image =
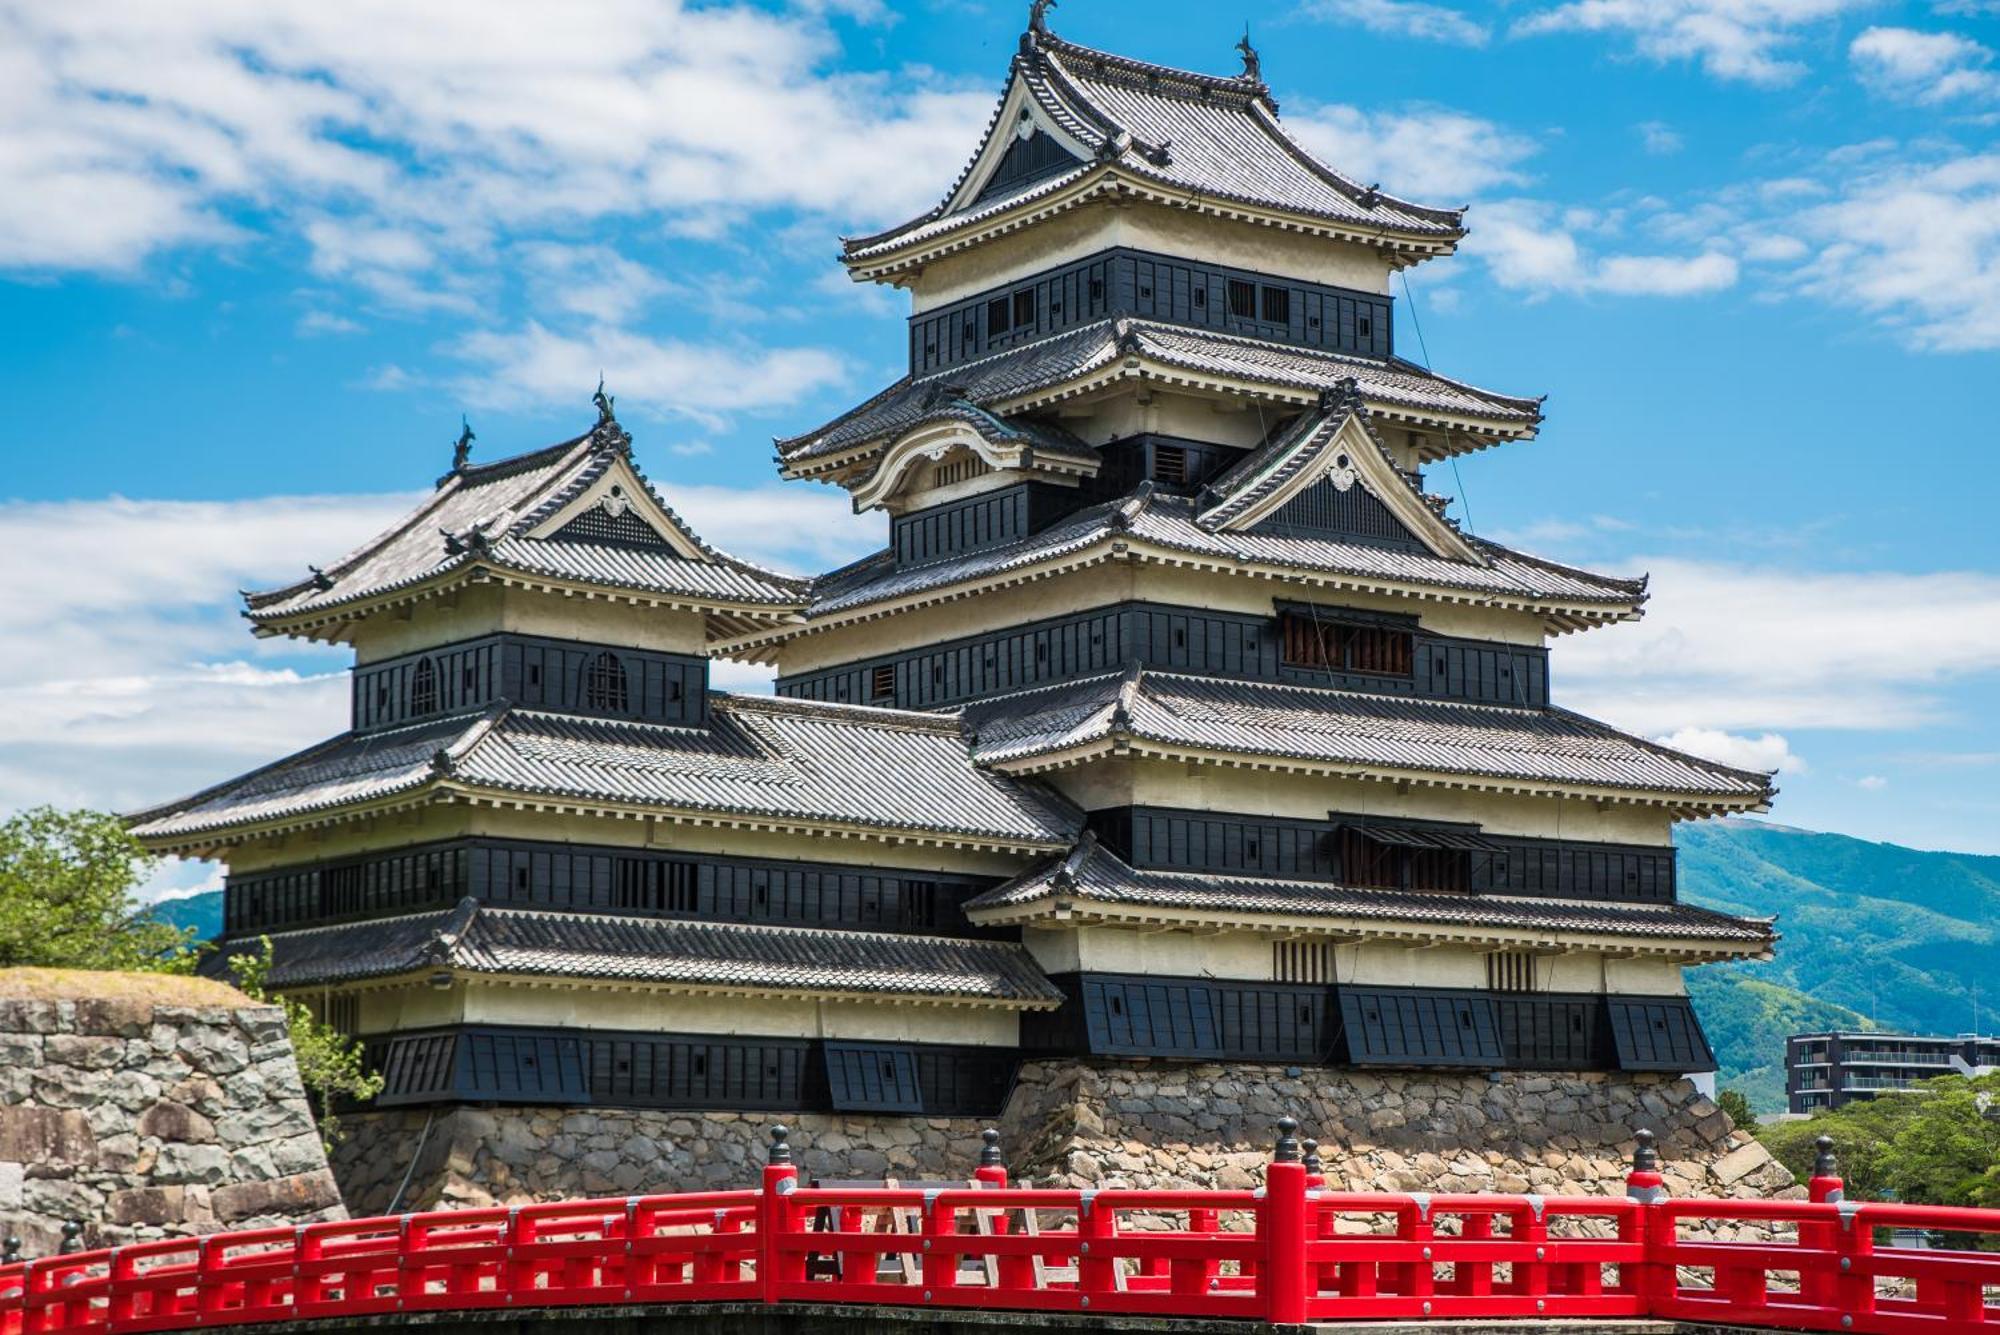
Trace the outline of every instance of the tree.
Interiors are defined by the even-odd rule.
[[[197,959],[192,933],[151,919],[131,893],[149,873],[153,864],[114,815],[86,810],[66,811],[43,805],[0,821],[0,966],[187,972]]]
[[[1849,1198],[1864,1200],[1894,1199],[1913,1204],[2000,1207],[2000,1073],[1977,1077],[1949,1076],[1919,1083],[1910,1090],[1854,1103],[1801,1120],[1757,1128],[1758,1139],[1801,1181],[1810,1175],[1818,1136],[1831,1136]],[[2000,1249],[2000,1235],[1986,1235],[1957,1244]]]
[[[273,945],[269,937],[262,937],[257,952],[236,954],[228,963],[238,987],[254,999],[278,1006],[284,1011],[302,1083],[318,1106],[320,1131],[329,1151],[340,1136],[332,1105],[337,1098],[351,1098],[358,1101],[373,1098],[383,1087],[382,1077],[367,1070],[360,1041],[320,1021],[303,1001],[271,992],[267,983],[273,962]]]
[[[1724,1088],[1717,1094],[1716,1103],[1730,1118],[1737,1127],[1748,1130],[1754,1129],[1756,1125],[1756,1115],[1747,1096],[1735,1088]]]

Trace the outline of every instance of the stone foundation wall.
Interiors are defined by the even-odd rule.
[[[0,1231],[20,1236],[29,1257],[55,1252],[65,1222],[83,1223],[82,1243],[88,1247],[213,1231],[345,1217],[299,1077],[282,1012],[201,980],[86,973],[67,976],[75,987],[114,995],[0,995]],[[234,1004],[164,1004],[152,996],[231,999]]]
[[[1330,1184],[1338,1189],[1584,1193],[1620,1193],[1637,1128],[1656,1132],[1670,1191],[1685,1196],[1802,1196],[1784,1169],[1687,1080],[1624,1074],[1377,1074],[1316,1068],[1128,1062],[1028,1063],[998,1127],[1014,1178],[1061,1185],[1238,1188],[1259,1185],[1279,1116],[1292,1115],[1320,1142]],[[793,1127],[794,1152],[806,1177],[963,1181],[975,1166],[982,1122],[968,1119],[670,1112],[626,1109],[463,1108],[363,1114],[343,1120],[349,1137],[335,1149],[334,1170],[356,1215],[386,1211],[407,1174],[398,1210],[753,1185],[763,1160],[766,1128],[781,1119]]]

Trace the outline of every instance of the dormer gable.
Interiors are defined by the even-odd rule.
[[[1323,396],[1320,404],[1211,483],[1202,496],[1196,523],[1209,531],[1333,537],[1381,545],[1399,545],[1447,559],[1482,565],[1487,561],[1397,466],[1373,427],[1352,381]]]

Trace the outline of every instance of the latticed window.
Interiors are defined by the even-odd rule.
[[[1336,979],[1335,971],[1336,949],[1333,943],[1321,941],[1282,941],[1274,943],[1274,979],[1280,982],[1314,984],[1332,984]]]
[[[1500,951],[1487,955],[1488,986],[1491,990],[1506,992],[1531,992],[1537,990],[1536,955],[1527,951]]]
[[[584,676],[584,708],[619,713],[629,711],[629,689],[626,671],[617,656],[606,650],[592,657],[586,666]]]
[[[410,690],[410,712],[414,717],[434,712],[439,708],[439,695],[436,669],[432,661],[427,658],[418,661],[412,672]]]
[[[1410,631],[1387,627],[1347,624],[1306,614],[1287,613],[1281,619],[1284,661],[1287,666],[1332,671],[1349,671],[1374,675],[1411,676],[1414,663],[1414,635]]]
[[[872,667],[870,675],[870,699],[875,702],[894,698],[896,682],[894,664],[883,664]]]

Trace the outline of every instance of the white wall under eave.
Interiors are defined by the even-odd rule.
[[[1089,443],[1097,446],[1147,432],[1248,449],[1258,446],[1275,426],[1298,415],[1298,408],[1283,410],[1235,395],[1185,393],[1159,388],[1146,381],[1120,381],[1117,391],[1100,397],[1072,400],[1056,408],[1062,427]]]
[[[1374,247],[1146,203],[1086,205],[927,263],[911,283],[913,313],[920,313],[984,291],[1119,246],[1380,294],[1389,293],[1391,267]]]
[[[791,996],[703,996],[640,988],[549,986],[480,978],[462,978],[445,990],[420,984],[360,993],[360,1033],[373,1034],[460,1023],[741,1036],[1015,1046],[1020,1042],[1018,1013],[1009,1009],[933,1006]]]
[[[669,821],[516,810],[451,804],[325,830],[298,833],[238,848],[226,857],[232,873],[241,874],[448,839],[475,836],[815,862],[1004,877],[1020,872],[1028,859],[1001,854],[870,839],[842,839],[810,832],[793,834],[681,824]]]
[[[453,597],[432,599],[374,616],[355,630],[352,637],[358,666],[499,631],[668,652],[696,654],[704,652],[707,638],[704,615],[690,610],[643,607],[616,601],[567,596],[494,584],[466,585]]]
[[[1183,930],[1088,925],[1065,928],[1028,927],[1022,939],[1046,973],[1087,972],[1209,978],[1257,982],[1277,979],[1274,935],[1240,931],[1199,933]],[[1333,981],[1347,985],[1425,988],[1483,989],[1488,986],[1487,951],[1464,945],[1411,946],[1393,942],[1362,941],[1335,945]],[[1537,964],[1537,990],[1544,992],[1679,995],[1685,992],[1679,965],[1660,960],[1611,958],[1592,952],[1543,956]],[[1310,933],[1295,939],[1310,942]]]
[[[1475,823],[1494,834],[1653,845],[1671,843],[1671,823],[1664,809],[1626,804],[1602,806],[1590,801],[1416,786],[1401,794],[1393,783],[1284,773],[1189,762],[1139,759],[1107,764],[1103,778],[1092,773],[1096,765],[1052,772],[1047,779],[1073,800],[1093,806],[1136,804],[1322,821],[1331,812]]]

